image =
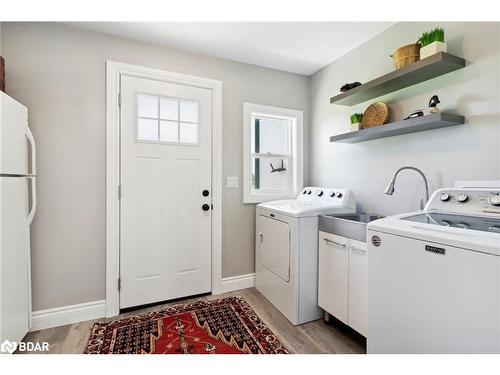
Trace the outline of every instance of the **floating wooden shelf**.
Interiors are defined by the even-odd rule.
[[[330,98],[330,103],[350,106],[402,89],[448,73],[465,67],[465,59],[443,52],[441,52],[414,63],[402,69],[397,70],[368,82],[348,91]]]
[[[361,130],[333,136],[330,137],[330,142],[350,143],[354,143],[394,136],[429,130],[464,124],[464,117],[459,115],[444,113],[437,113],[428,115],[386,124],[379,126]]]

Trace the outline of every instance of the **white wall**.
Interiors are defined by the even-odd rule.
[[[386,96],[379,99],[388,103],[392,111],[391,120],[403,118],[417,108],[427,107],[428,99],[435,94],[439,95],[441,110],[466,115],[466,125],[353,144],[329,143],[329,136],[349,131],[349,114],[362,111],[373,101],[350,107],[329,104],[329,98],[337,94],[344,83],[355,81],[366,82],[392,70],[391,54],[397,47],[416,41],[420,33],[437,26],[433,23],[399,23],[311,76],[311,183],[317,185],[347,187],[352,189],[358,202],[359,211],[387,214],[401,213],[418,209],[420,197],[424,196],[423,184],[419,175],[408,171],[403,172],[398,179],[394,196],[387,196],[383,192],[394,172],[401,166],[412,165],[420,168],[427,174],[432,189],[453,186],[455,180],[470,179],[500,179],[500,23],[437,23],[445,28],[448,52],[465,58],[467,62],[466,68]]]
[[[154,46],[54,23],[3,23],[2,28],[3,51],[7,62],[8,93],[29,107],[30,124],[38,144],[38,193],[39,209],[32,228],[33,309],[38,310],[104,299],[105,295],[105,63],[107,59],[221,80],[223,84],[223,176],[238,176],[242,182],[242,103],[247,102],[304,110],[304,118],[308,119],[308,77]],[[254,272],[254,205],[243,205],[241,189],[223,189],[223,276],[230,276]]]

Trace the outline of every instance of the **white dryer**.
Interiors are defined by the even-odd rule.
[[[318,266],[318,216],[323,214],[346,213],[356,212],[356,205],[352,194],[348,189],[312,187],[305,187],[296,199],[274,201],[258,204],[256,210],[256,269],[255,286],[292,324],[297,325],[318,319],[323,315],[317,304]]]

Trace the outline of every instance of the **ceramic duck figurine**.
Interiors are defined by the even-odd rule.
[[[429,101],[428,109],[424,110],[420,109],[416,110],[404,119],[405,120],[412,118],[428,115],[434,113],[440,113],[440,109],[436,105],[440,103],[440,101],[437,95],[433,95]]]
[[[439,113],[440,111],[438,107],[437,106],[440,102],[438,97],[439,96],[435,95],[433,96],[432,96],[429,102],[429,113]]]

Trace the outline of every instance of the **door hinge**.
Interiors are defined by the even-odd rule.
[[[122,290],[121,289],[121,278],[118,278],[118,291]]]
[[[121,107],[122,101],[122,96],[120,91],[118,94],[118,107]]]
[[[121,199],[121,185],[122,184],[118,185],[118,199]]]

